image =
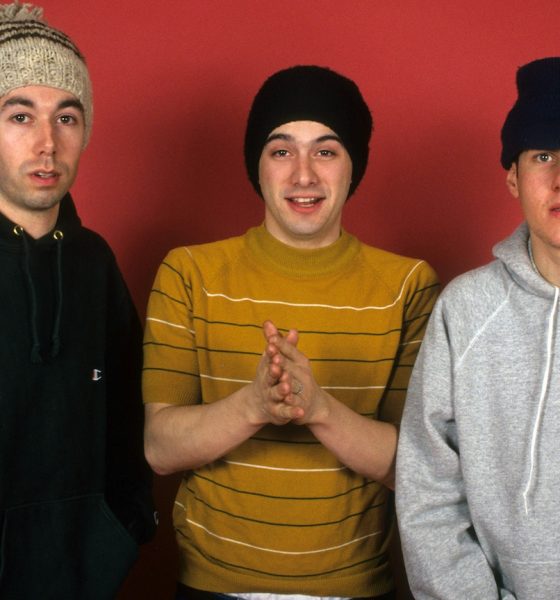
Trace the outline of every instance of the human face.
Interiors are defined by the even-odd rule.
[[[263,149],[259,164],[259,183],[265,203],[265,226],[272,235],[287,245],[304,248],[317,248],[329,245],[340,237],[342,210],[348,196],[352,172],[351,158],[335,132],[323,124],[312,121],[296,121],[284,124],[272,131]]]
[[[522,151],[517,162],[513,164],[507,175],[507,183],[512,195],[520,200],[522,209],[530,230],[532,249],[536,262],[551,259],[557,262],[560,258],[560,150],[536,150]]]
[[[72,94],[55,88],[43,86],[27,86],[12,90],[0,99],[0,212],[25,229],[28,224],[33,229],[38,221],[54,227],[59,203],[74,181],[84,142],[84,116],[80,103]]]

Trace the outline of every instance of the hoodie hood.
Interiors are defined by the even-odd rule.
[[[535,267],[532,261],[529,249],[529,230],[526,222],[524,222],[514,231],[512,235],[494,246],[493,253],[496,258],[501,261],[513,280],[520,286],[528,292],[535,295],[552,300],[554,299],[556,288],[542,277]]]

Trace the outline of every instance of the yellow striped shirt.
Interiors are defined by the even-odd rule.
[[[253,380],[264,345],[261,323],[270,318],[282,332],[294,328],[300,332],[298,347],[310,360],[316,382],[339,400],[366,417],[399,423],[408,380],[438,288],[435,274],[425,262],[407,258],[364,245],[345,231],[332,246],[315,250],[302,250],[283,245],[261,226],[249,230],[244,236],[202,245],[171,250],[158,271],[148,308],[143,386],[145,401],[178,404],[210,403],[228,395]],[[387,551],[393,520],[392,496],[386,488],[347,469],[304,427],[289,424],[281,427],[267,426],[224,458],[185,474],[176,497],[174,520],[181,557],[181,581],[188,586],[220,592],[266,592],[348,596],[367,596],[384,593],[392,587]]]

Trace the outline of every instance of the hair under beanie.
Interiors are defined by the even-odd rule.
[[[47,25],[42,18],[42,8],[17,2],[0,6],[0,97],[16,88],[35,85],[54,87],[71,93],[80,101],[84,109],[85,129],[85,144],[89,140],[92,122],[92,88],[84,58],[76,46],[67,35]]]
[[[353,81],[327,68],[316,66],[295,66],[275,73],[267,79],[255,97],[250,111],[246,130],[244,150],[246,166],[249,178],[258,194],[262,196],[259,181],[259,162],[263,148],[270,133],[277,127],[288,122],[305,120],[319,122],[333,130],[340,138],[352,160],[352,179],[349,195],[353,193],[364,175],[368,160],[370,139],[373,125],[370,111],[357,86]]]
[[[519,68],[517,72],[517,78],[518,99],[506,118],[501,134],[502,144],[501,165],[508,170],[522,151],[530,149],[538,149],[549,150],[560,148],[560,57],[550,57],[533,61]]]

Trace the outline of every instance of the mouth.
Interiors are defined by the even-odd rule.
[[[321,202],[325,198],[316,196],[318,197],[288,197],[287,200],[293,204],[298,207],[304,208],[308,208],[312,207]]]
[[[42,170],[34,171],[30,174],[32,178],[42,183],[53,183],[58,180],[60,175],[57,171]]]

